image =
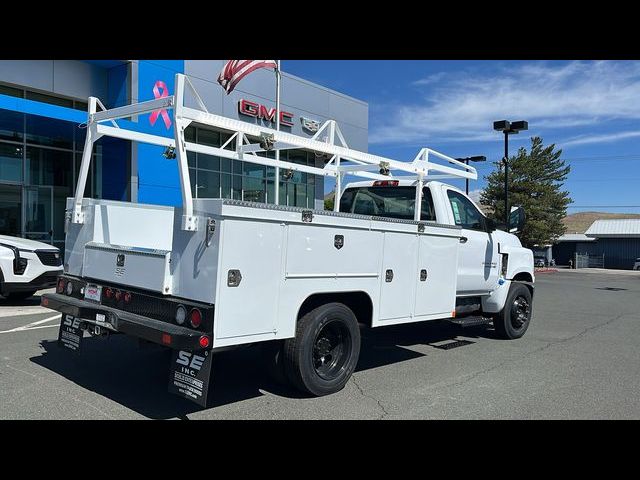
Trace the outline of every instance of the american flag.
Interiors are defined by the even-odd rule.
[[[217,81],[225,90],[227,94],[231,93],[240,80],[253,71],[260,68],[272,68],[277,69],[277,62],[274,60],[229,60],[225,65],[219,75]]]

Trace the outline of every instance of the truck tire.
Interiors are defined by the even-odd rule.
[[[516,339],[522,337],[527,330],[529,326],[532,314],[532,298],[531,293],[528,287],[522,283],[516,282],[512,282],[510,288],[503,310],[493,316],[493,324],[496,332],[499,337],[505,339]]]
[[[337,392],[345,386],[352,374],[358,361],[360,350],[360,333],[357,320],[353,312],[341,303],[330,303],[317,307],[298,320],[295,338],[285,340],[283,347],[285,372],[292,385],[303,392],[316,396],[322,396]]]
[[[32,296],[36,293],[36,290],[32,291],[30,291],[12,292],[5,295],[6,298],[13,301],[22,300],[24,300]]]

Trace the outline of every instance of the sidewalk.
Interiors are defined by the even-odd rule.
[[[635,276],[640,277],[640,270],[620,270],[616,269],[594,268],[584,268],[576,269],[560,268],[559,271],[570,273],[588,273],[611,274],[618,275]]]

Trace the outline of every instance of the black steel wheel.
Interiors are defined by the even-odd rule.
[[[531,312],[530,304],[528,300],[522,295],[518,295],[514,300],[511,306],[510,319],[512,326],[516,329],[520,329],[529,321]]]
[[[316,308],[298,320],[295,337],[284,342],[285,373],[292,384],[301,391],[317,396],[327,395],[341,390],[348,381],[356,366],[360,350],[360,333],[356,317],[348,307],[339,303],[330,303]]]
[[[529,327],[532,315],[532,297],[531,292],[528,286],[519,282],[512,282],[509,291],[505,305],[502,311],[494,315],[493,322],[496,333],[500,338],[509,339],[516,339],[522,337]]]
[[[336,319],[330,319],[317,334],[314,341],[312,353],[313,357],[313,366],[318,376],[324,379],[329,380],[333,379],[345,366],[351,354],[351,349],[350,332],[343,322]]]

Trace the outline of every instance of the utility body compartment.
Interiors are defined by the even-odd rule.
[[[298,314],[305,300],[314,295],[362,291],[371,301],[371,327],[450,317],[455,307],[456,281],[460,228],[429,222],[418,222],[219,199],[198,199],[193,201],[199,229],[190,233],[179,228],[182,208],[85,199],[82,208],[85,218],[84,224],[68,223],[65,256],[65,272],[96,283],[114,284],[142,289],[161,295],[187,299],[214,305],[213,348],[218,347],[293,337]],[[69,198],[68,210],[74,206]]]

